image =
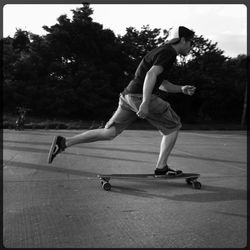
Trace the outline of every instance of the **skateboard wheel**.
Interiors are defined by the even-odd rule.
[[[111,190],[111,184],[108,182],[103,182],[102,187],[103,189],[107,191]]]
[[[190,179],[186,179],[186,183],[190,185],[192,185],[192,181]]]
[[[192,183],[193,188],[196,189],[201,189],[201,183],[197,181],[196,181]]]

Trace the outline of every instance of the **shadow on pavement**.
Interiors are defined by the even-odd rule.
[[[159,153],[157,152],[142,150],[121,149],[117,148],[113,148],[94,146],[95,147],[88,146],[85,146],[77,148],[85,149],[83,148],[89,149],[106,151],[113,152],[117,152],[136,153],[140,153],[149,155],[150,154],[158,156]],[[181,158],[190,159],[200,160],[214,162],[230,163],[237,164],[246,164],[246,162],[244,161],[227,160],[225,159],[211,158],[192,155],[188,155],[176,154],[174,153],[170,155],[173,157],[177,157]],[[4,144],[3,149],[14,150],[26,152],[47,153],[49,152],[49,149],[45,149],[28,147],[19,146],[21,147],[15,146],[5,145]],[[147,162],[149,161],[145,161],[141,160],[142,161],[133,160],[129,159],[104,156],[99,156],[98,154],[94,155],[78,154],[70,152],[64,152],[64,154],[81,156],[97,158],[101,158],[115,160],[133,161],[136,162]],[[40,145],[51,145],[47,143],[43,143],[39,142],[40,143],[32,142],[26,142],[27,143],[25,144]],[[19,143],[23,144],[24,142],[9,141],[5,141],[3,142]]]
[[[134,181],[129,180],[130,184],[126,184],[123,179],[124,186],[118,186],[112,185],[112,190],[109,192],[113,192],[122,194],[131,195],[136,197],[155,198],[160,198],[170,200],[182,201],[201,202],[229,201],[234,200],[247,200],[247,192],[244,190],[225,187],[211,186],[202,184],[202,189],[198,190],[193,189],[184,182],[176,182],[160,180],[159,181],[155,180],[150,181],[146,180],[135,180],[135,184],[137,187],[139,182],[142,184],[139,189],[131,188],[131,182]],[[55,166],[27,163],[8,161],[4,161],[3,164],[5,165],[24,168],[41,170],[42,171],[47,171],[67,174],[88,177],[96,177],[96,174],[87,171],[62,168]],[[174,195],[168,195],[168,190],[172,193],[174,189],[181,189],[185,190],[186,189],[191,189],[192,193],[180,194]]]
[[[150,183],[153,185],[148,185],[141,189],[136,189],[125,185],[123,186],[112,185],[112,188],[110,192],[119,193],[123,195],[129,195],[137,197],[152,198],[150,199],[159,198],[168,200],[179,201],[202,202],[232,201],[233,200],[247,200],[247,192],[244,190],[239,190],[231,188],[214,186],[202,185],[202,189],[198,190],[192,189],[192,187],[188,186],[184,183],[177,183],[169,182],[167,183]],[[180,194],[179,189],[188,190],[189,193]],[[173,191],[174,189],[178,190],[178,194],[173,195]],[[168,195],[168,191],[171,191],[171,195]],[[159,193],[155,193],[158,189]],[[163,194],[163,189],[166,191]],[[187,189],[191,189],[191,191]]]
[[[30,169],[34,169],[44,171],[54,172],[67,174],[80,176],[89,177],[96,177],[96,174],[89,172],[81,170],[77,170],[62,168],[56,166],[50,165],[44,165],[28,163],[16,162],[8,161],[4,161],[3,164],[4,165],[18,167]]]
[[[121,158],[108,156],[94,155],[87,154],[83,154],[68,152],[63,152],[63,154],[77,156],[95,158],[101,159],[116,160],[130,162],[147,163],[151,162],[149,161],[137,160],[129,158]],[[48,154],[49,150],[45,149],[34,148],[26,147],[8,146],[4,146],[4,149],[13,150],[21,152],[26,152],[41,153]]]

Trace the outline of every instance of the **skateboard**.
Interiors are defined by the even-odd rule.
[[[107,191],[111,190],[112,185],[111,187],[110,180],[111,178],[118,179],[135,179],[154,180],[171,180],[175,179],[184,178],[187,184],[191,185],[195,189],[201,189],[201,183],[197,180],[200,175],[201,174],[191,173],[183,173],[181,174],[176,176],[172,175],[169,175],[157,176],[153,174],[102,174],[97,175],[97,176],[100,180],[102,188]]]

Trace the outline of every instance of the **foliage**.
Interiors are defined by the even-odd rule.
[[[137,66],[144,55],[149,51],[157,46],[162,45],[168,35],[168,30],[152,29],[147,25],[138,30],[133,27],[128,27],[125,35],[116,37],[112,30],[103,28],[101,24],[94,22],[91,17],[93,11],[87,3],[73,11],[72,21],[65,15],[58,17],[56,25],[42,27],[48,32],[44,37],[18,29],[13,38],[9,37],[2,39],[3,47],[3,93],[4,112],[14,112],[17,106],[31,107],[33,115],[58,118],[99,119],[108,119],[117,106],[119,94],[132,78]],[[240,55],[236,58],[228,58],[223,55],[223,51],[218,48],[217,44],[201,36],[195,36],[195,44],[190,57],[181,59],[174,67],[169,77],[176,84],[194,84],[197,88],[197,94],[191,97],[169,94],[167,97],[184,122],[221,121],[239,121],[242,113],[244,92],[246,84],[246,70],[247,60],[245,55]]]

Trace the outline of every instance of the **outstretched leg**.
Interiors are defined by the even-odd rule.
[[[107,128],[90,130],[80,134],[76,135],[72,137],[66,137],[66,142],[65,140],[66,147],[69,147],[77,144],[84,143],[88,143],[98,141],[107,140],[111,140],[115,138],[117,134],[116,133],[116,129],[113,125],[112,127]]]
[[[98,141],[107,140],[111,140],[117,136],[116,126],[112,126],[108,128],[107,128],[91,130],[74,136],[73,137],[69,137],[55,136],[52,142],[52,143],[48,156],[48,163],[52,163],[53,160],[56,156],[58,154],[65,150],[66,148],[77,144],[84,143],[88,143]]]
[[[118,108],[111,118],[104,127],[106,128],[90,130],[80,134],[70,137],[55,136],[52,142],[48,156],[48,163],[52,163],[53,160],[56,156],[58,154],[65,150],[68,147],[78,144],[83,143],[87,143],[99,141],[112,140],[118,135],[130,124],[134,121],[137,117],[135,113],[131,111],[125,110],[120,107]]]

